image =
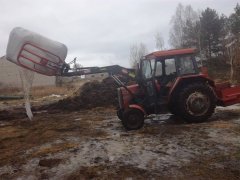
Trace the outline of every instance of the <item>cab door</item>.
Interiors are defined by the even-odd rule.
[[[154,106],[156,105],[157,95],[155,83],[154,73],[155,71],[155,59],[151,59],[153,60],[143,60],[141,65],[142,83],[142,84],[144,87],[146,95],[146,99],[145,104],[147,106]]]
[[[169,90],[176,79],[177,75],[176,65],[175,62],[175,58],[165,58],[167,59],[162,59],[156,62],[156,72],[155,77],[160,85],[161,86],[160,90],[158,94],[159,97],[164,97],[168,95]]]

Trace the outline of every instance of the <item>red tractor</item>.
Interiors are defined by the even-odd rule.
[[[135,130],[141,128],[144,124],[144,118],[151,114],[159,114],[167,110],[173,114],[182,118],[188,122],[202,122],[207,120],[214,112],[216,106],[226,106],[238,103],[240,102],[240,86],[233,87],[228,83],[217,84],[208,77],[207,73],[199,70],[195,57],[196,53],[196,49],[177,49],[179,50],[158,51],[147,55],[141,59],[138,70],[137,77],[137,84],[118,88],[119,108],[117,114],[123,125],[128,130]]]

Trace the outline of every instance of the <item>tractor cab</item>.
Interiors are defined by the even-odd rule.
[[[199,73],[195,57],[196,49],[182,49],[180,50],[176,50],[162,51],[154,52],[142,58],[140,62],[139,77],[139,84],[144,90],[145,88],[146,98],[145,107],[150,107],[150,110],[154,105],[154,111],[158,113],[160,109],[158,106],[166,104],[169,98],[168,97],[169,93],[178,77],[182,77],[191,75],[195,75]]]

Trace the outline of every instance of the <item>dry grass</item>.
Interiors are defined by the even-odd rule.
[[[0,95],[17,95],[22,94],[22,92],[20,88],[12,87],[0,87]]]
[[[74,87],[68,86],[59,87],[53,86],[40,86],[38,87],[33,87],[31,91],[31,95],[34,97],[43,97],[48,96],[53,94],[60,95],[68,95],[72,94],[73,90],[74,92]]]
[[[34,87],[31,89],[31,93],[32,97],[38,97],[36,98],[48,96],[53,94],[60,95],[69,95],[73,93],[75,89],[75,87],[73,86],[68,85],[68,86],[59,87],[53,86],[42,86]],[[0,87],[0,95],[23,95],[23,92],[22,88],[10,87]]]

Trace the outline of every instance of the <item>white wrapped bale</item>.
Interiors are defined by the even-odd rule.
[[[31,70],[37,72],[41,74],[52,76],[59,75],[61,74],[61,70],[66,58],[67,54],[67,47],[63,44],[49,39],[38,34],[19,27],[12,29],[10,34],[7,49],[6,55],[6,59],[18,65]]]

